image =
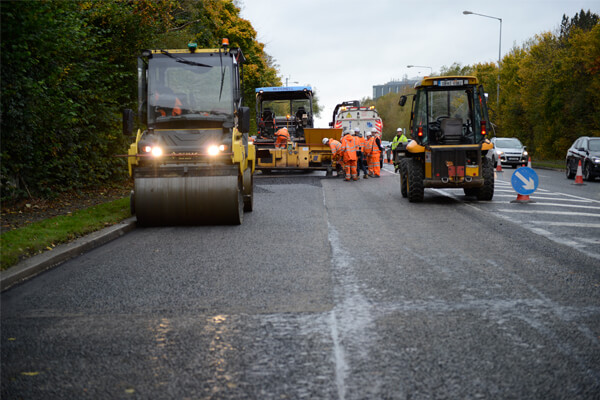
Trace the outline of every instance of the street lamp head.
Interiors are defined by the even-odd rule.
[[[474,13],[470,11],[469,11],[463,11],[464,16],[465,15],[469,15]]]

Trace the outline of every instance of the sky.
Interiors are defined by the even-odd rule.
[[[432,68],[434,74],[454,63],[465,65],[498,61],[499,49],[502,57],[515,46],[519,47],[543,32],[557,32],[564,14],[571,18],[583,9],[600,15],[600,0],[342,0],[238,0],[242,18],[249,20],[257,33],[257,40],[265,44],[265,51],[274,58],[284,85],[311,85],[324,109],[315,121],[315,128],[326,128],[331,120],[335,105],[344,101],[373,97],[373,86],[409,78],[428,76],[431,68],[407,68],[407,64]],[[465,10],[489,16],[463,15]]]

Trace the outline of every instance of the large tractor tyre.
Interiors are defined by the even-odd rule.
[[[483,187],[479,188],[476,196],[478,200],[487,201],[492,200],[494,192],[494,170],[492,161],[488,158],[484,158],[482,165],[482,176],[484,180],[484,184]]]
[[[407,179],[408,181],[406,160],[402,159],[404,160],[400,160],[399,165],[400,184],[401,194],[404,199],[408,196],[408,184]]]
[[[253,175],[250,168],[249,168],[244,172],[243,179],[244,188],[243,193],[243,205],[244,203],[243,210],[245,212],[251,212],[253,209]]]
[[[464,194],[467,196],[473,197],[477,196],[478,192],[479,192],[479,188],[464,188]]]
[[[424,198],[424,171],[422,163],[417,159],[410,159],[407,164],[407,193],[409,202],[422,202]]]

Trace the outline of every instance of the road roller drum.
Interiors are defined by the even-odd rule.
[[[137,220],[140,225],[170,225],[241,224],[243,220],[243,202],[242,193],[237,175],[221,176],[166,177],[149,177],[135,179],[134,190],[134,197]]]

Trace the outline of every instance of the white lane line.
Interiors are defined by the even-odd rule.
[[[572,204],[552,203],[540,202],[536,202],[534,203],[529,203],[530,205],[535,206],[545,206],[564,207],[571,208],[596,210],[600,211],[600,207],[596,206],[588,206]],[[533,197],[530,198],[533,200],[538,200],[537,198]]]
[[[537,210],[528,210],[506,209],[500,209],[496,212],[513,213],[518,213],[541,214],[563,215],[572,216],[583,216],[596,217],[600,217],[600,214],[587,213],[573,212],[551,211]],[[527,205],[536,204],[534,203],[530,203]]]
[[[600,228],[600,224],[589,223],[567,222],[545,221],[528,221],[528,223],[533,223],[542,225],[553,226],[571,227],[582,228]]]

